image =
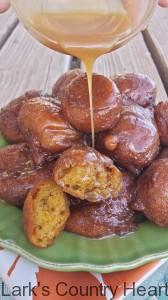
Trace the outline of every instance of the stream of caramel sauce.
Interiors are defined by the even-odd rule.
[[[113,50],[116,46],[118,42],[128,36],[132,29],[132,24],[124,8],[122,12],[100,11],[86,11],[50,12],[44,11],[36,13],[29,18],[30,23],[27,27],[40,42],[50,48],[56,51],[75,56],[82,60],[86,68],[88,83],[90,107],[90,113],[92,137],[92,145],[94,148],[95,142],[94,117],[94,105],[92,97],[92,77],[93,65],[96,59],[100,56]]]

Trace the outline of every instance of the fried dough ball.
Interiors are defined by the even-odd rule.
[[[64,191],[73,196],[81,199],[82,200],[88,200],[91,202],[97,202],[108,199],[108,198],[117,196],[122,188],[122,175],[120,171],[115,167],[113,163],[109,158],[102,155],[95,150],[89,147],[76,146],[69,149],[63,153],[57,161],[54,170],[54,176],[56,183],[62,187]]]
[[[44,179],[51,179],[53,174],[53,170],[54,164],[50,162],[51,163],[47,163],[41,168],[35,168],[31,170],[24,169],[16,174],[11,173],[7,175],[3,173],[0,173],[0,199],[2,199],[11,204],[17,206],[22,206],[28,193],[30,189],[34,187],[35,184]]]
[[[159,102],[155,107],[155,118],[159,133],[160,137],[161,144],[164,146],[168,146],[168,102]]]
[[[132,231],[136,228],[133,218],[133,211],[128,207],[128,203],[123,199],[112,199],[103,201],[98,204],[90,205],[82,207],[76,208],[72,211],[66,225],[66,230],[73,233],[92,238],[104,237],[110,235],[116,234],[121,236]]]
[[[146,75],[140,74],[134,74],[130,74],[120,75],[115,77],[113,79],[117,86],[122,96],[122,101],[124,105],[138,104],[143,107],[150,107],[154,105],[155,103],[157,91],[156,85],[154,81]]]
[[[36,91],[30,91],[28,92],[27,92],[22,96],[10,102],[8,105],[1,109],[0,114],[0,131],[7,141],[11,143],[19,143],[24,141],[24,138],[19,128],[17,118],[20,110],[23,104],[30,99],[39,96],[40,92]]]
[[[23,213],[24,230],[29,241],[35,246],[40,248],[44,248],[50,245],[54,242],[54,239],[58,237],[63,230],[65,226],[67,220],[69,216],[69,205],[68,200],[66,194],[62,191],[60,187],[56,185],[54,181],[42,181],[35,185],[34,187],[29,193],[24,204]]]
[[[133,187],[134,183],[131,177],[126,174],[125,173],[124,178],[125,184],[123,185],[123,189],[117,198],[109,199],[95,204],[89,205],[85,202],[85,206],[78,205],[71,208],[71,213],[66,225],[66,230],[80,235],[92,238],[104,237],[109,235],[116,234],[121,236],[129,232],[134,230],[136,228],[134,220],[134,215],[133,210],[130,209],[128,205],[132,200],[133,194]]]
[[[149,220],[162,227],[168,227],[168,169],[168,159],[167,158],[163,159],[159,159],[153,162],[145,172],[141,176],[138,180],[136,190],[136,196],[135,201],[133,204],[133,209],[144,213],[144,214]]]
[[[154,160],[157,155],[159,151],[159,135],[156,127],[149,110],[141,107],[137,105],[130,106],[124,107],[121,117],[119,121],[115,127],[109,131],[101,133],[97,136],[96,143],[96,148],[101,152],[109,156],[113,159],[122,167],[126,169],[136,175],[139,175],[140,172]]]
[[[16,144],[7,146],[3,148],[0,148],[0,172],[5,172],[6,174],[11,173],[15,174],[16,173],[23,170],[23,168],[27,170],[32,169],[34,166],[30,153],[30,149],[28,147],[25,143],[20,143],[22,144]]]
[[[81,139],[81,134],[71,127],[71,125],[62,117],[60,107],[54,103],[51,103],[47,96],[45,99],[37,98],[31,100],[23,105],[20,111],[18,119],[19,125],[23,135],[32,152],[33,161],[37,164],[41,164],[47,160],[51,160],[59,153],[72,146],[73,144]]]
[[[103,131],[110,128],[115,125],[119,118],[121,110],[121,102],[118,90],[114,82],[103,75],[93,74],[93,106],[94,120],[95,132]],[[61,103],[62,109],[65,119],[67,119],[73,127],[82,132],[90,133],[91,131],[90,107],[89,98],[88,83],[86,73],[76,76],[69,84],[68,84],[62,97],[61,98]]]
[[[67,87],[71,82],[71,81],[79,75],[83,74],[84,72],[82,70],[78,69],[74,69],[69,71],[68,71],[61,76],[56,82],[53,87],[53,89],[52,94],[60,99],[64,94]]]

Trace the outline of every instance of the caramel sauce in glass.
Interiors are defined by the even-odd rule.
[[[129,35],[132,30],[132,22],[123,6],[122,5],[120,11],[116,12],[108,10],[104,11],[96,10],[98,11],[82,11],[48,12],[44,10],[38,13],[35,13],[31,16],[29,16],[29,23],[28,27],[36,38],[43,44],[56,51],[75,56],[82,60],[85,65],[88,80],[88,84],[90,104],[91,132],[92,130],[92,146],[94,147],[95,142],[94,117],[94,104],[92,100],[92,75],[93,65],[96,59],[100,56],[113,50],[121,39],[122,40]]]

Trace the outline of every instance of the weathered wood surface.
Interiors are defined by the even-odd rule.
[[[160,73],[160,75],[165,85],[167,91],[168,93],[168,9],[158,8],[150,23],[148,28],[144,33],[145,42],[146,42],[152,54],[152,56],[157,66]]]
[[[20,23],[16,27],[0,51],[0,106],[2,106],[13,98],[20,95],[26,91],[30,89],[42,89],[46,91],[50,91],[53,84],[56,79],[64,72],[69,69],[70,62],[71,58],[68,56],[62,54],[56,53],[50,50],[43,46],[32,38],[30,34],[29,35]]]
[[[16,26],[18,22],[17,18],[15,14],[12,9],[9,9],[8,11],[0,15],[0,49],[4,44],[5,42],[8,38],[13,30]]]

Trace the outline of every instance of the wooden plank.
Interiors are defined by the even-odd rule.
[[[69,69],[70,61],[71,57],[61,54],[57,53],[45,47],[31,37],[31,35],[19,24],[15,29],[3,47],[0,52],[0,106],[2,106],[13,98],[20,95],[26,91],[30,89],[41,89],[49,91],[57,78],[64,72]]]
[[[150,49],[153,58],[157,66],[168,93],[168,9],[158,8],[148,28],[144,33],[144,37],[149,49]]]
[[[159,101],[167,99],[167,95],[157,69],[145,44],[143,38],[141,34],[137,36],[125,46],[117,50],[98,59],[94,67],[94,71],[104,74],[110,77],[119,74],[127,73],[128,72],[143,73],[148,75],[157,83],[158,89],[157,101]]]
[[[10,35],[11,33],[18,23],[18,19],[17,19],[16,15],[12,9],[11,7],[8,11],[2,14],[0,14],[0,48],[1,48]]]

